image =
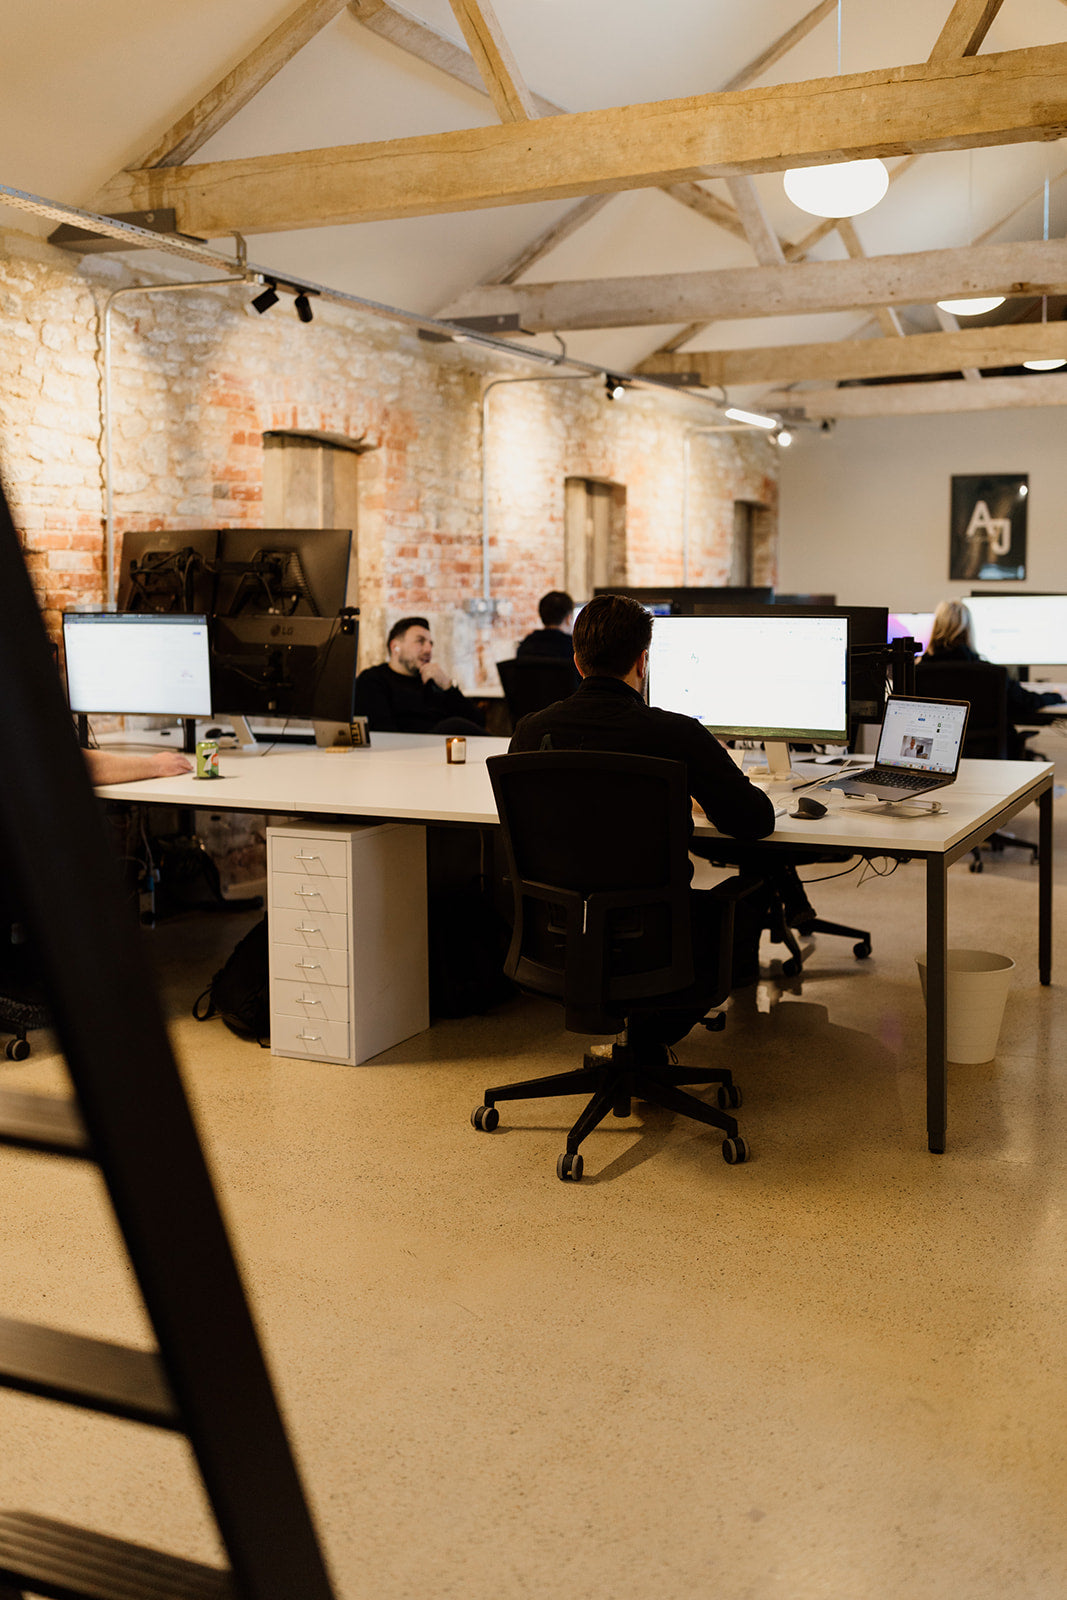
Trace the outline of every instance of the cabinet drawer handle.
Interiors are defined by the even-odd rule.
[[[296,891],[297,895],[302,898],[315,897],[322,898],[322,892],[315,887],[305,886]]]
[[[302,924],[296,926],[295,931],[311,934],[318,934],[322,932],[321,927],[317,926],[306,926]]]
[[[296,966],[305,970],[320,970],[320,964],[315,962],[310,962],[302,959]]]
[[[300,1002],[306,1005],[323,1006],[324,1003],[321,998],[305,994],[300,997]]]
[[[317,1034],[308,1033],[303,1030],[297,1037],[305,1042],[320,1042],[322,1036]]]
[[[322,859],[318,853],[307,853],[300,851],[295,853],[294,859],[305,861],[313,861]]]

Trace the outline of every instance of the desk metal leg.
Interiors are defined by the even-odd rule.
[[[1053,810],[1053,792],[1050,786],[1038,798],[1039,818],[1039,971],[1040,983],[1047,986],[1051,983],[1052,929],[1053,843],[1052,832]]]
[[[927,1028],[926,1047],[928,1148],[935,1153],[944,1153],[946,1146],[947,1110],[947,1074],[946,1070],[947,1026],[946,992],[947,986],[947,869],[943,856],[927,858],[927,930],[926,953],[927,975]]]

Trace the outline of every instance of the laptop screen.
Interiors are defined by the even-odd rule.
[[[940,775],[953,775],[958,768],[969,707],[966,702],[947,702],[891,696],[887,702],[876,758],[876,765],[902,770],[927,772]]]

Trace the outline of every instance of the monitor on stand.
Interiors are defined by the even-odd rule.
[[[247,721],[248,717],[267,717],[292,721],[350,725],[352,720],[359,624],[354,612],[329,618],[258,615],[213,618],[211,650],[212,700],[219,720],[232,720],[241,743],[254,743]]]
[[[81,743],[88,744],[88,715],[152,715],[183,720],[185,750],[195,750],[195,718],[212,715],[208,623],[203,614],[65,613],[63,627],[68,700],[71,711],[78,716]]]
[[[232,618],[266,613],[307,618],[335,618],[347,606],[347,588],[352,534],[349,529],[225,529],[220,531],[217,558],[217,579],[214,609],[217,616]]]
[[[1059,666],[1067,662],[1067,594],[992,594],[972,595],[966,602],[972,618],[974,647],[978,654],[990,662],[1008,667]]]
[[[848,736],[849,619],[845,616],[794,616],[769,608],[757,613],[657,619],[653,625],[648,684],[649,704],[693,717],[716,736],[763,741],[769,776],[786,779],[790,772],[789,742],[846,743]]]
[[[214,609],[215,567],[219,530],[184,530],[128,531],[122,536],[121,561],[117,600],[119,611],[159,613],[209,613]]]

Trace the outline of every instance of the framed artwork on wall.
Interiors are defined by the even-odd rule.
[[[950,559],[949,577],[953,579],[1020,580],[1026,577],[1028,474],[953,475],[951,482]]]

